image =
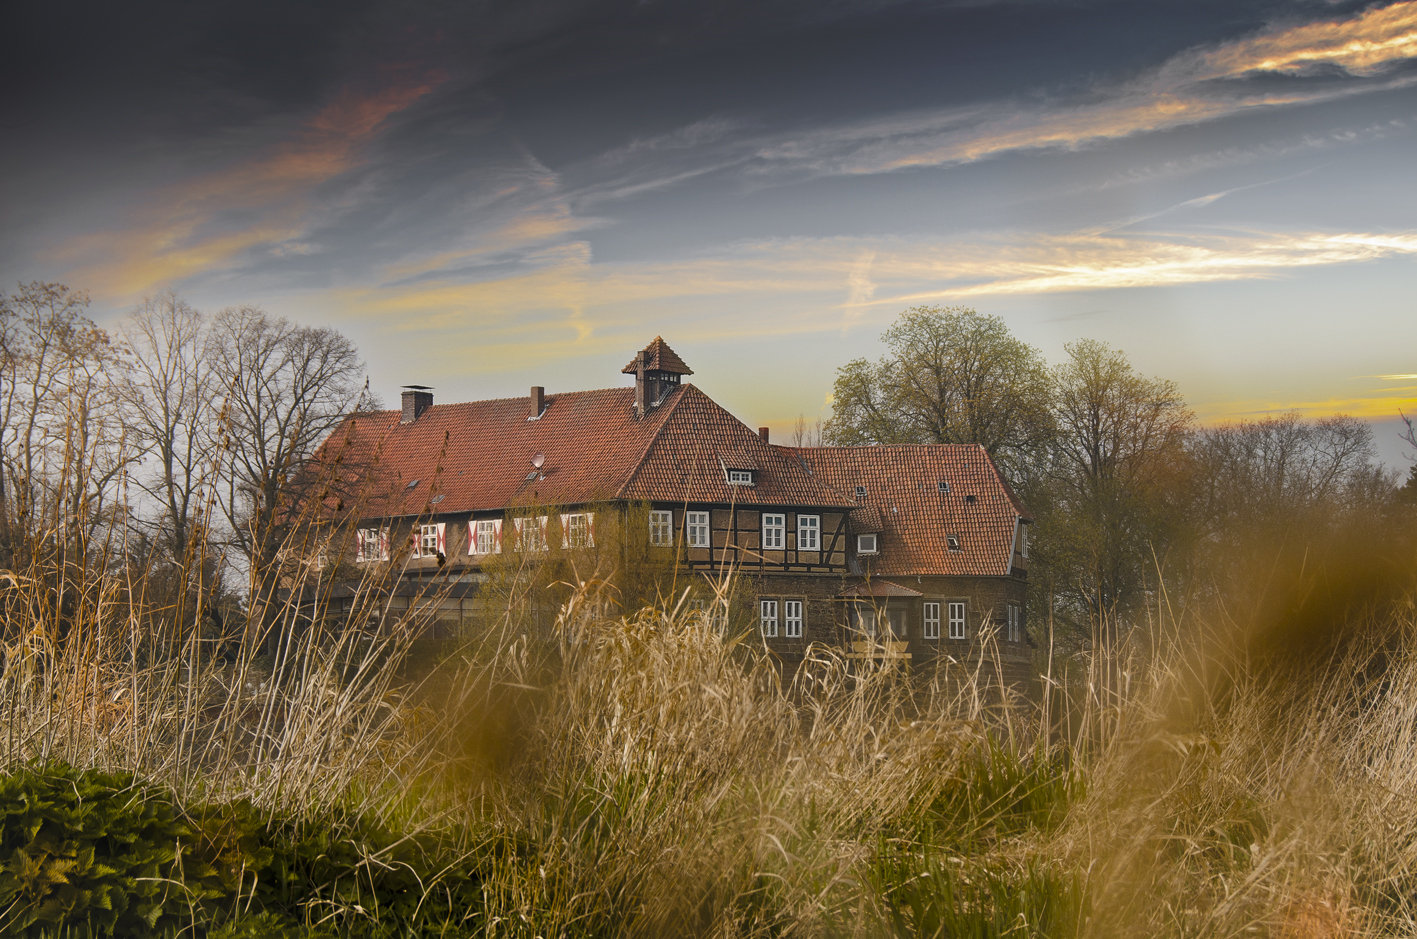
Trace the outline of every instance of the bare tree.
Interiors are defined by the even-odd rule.
[[[1064,346],[1069,358],[1053,370],[1057,432],[1049,477],[1034,505],[1044,517],[1037,552],[1059,579],[1059,592],[1093,617],[1115,623],[1116,615],[1141,596],[1157,557],[1164,557],[1180,520],[1173,502],[1189,461],[1186,450],[1193,417],[1174,382],[1137,375],[1123,353],[1097,341],[1083,340]]]
[[[209,353],[212,380],[221,393],[222,490],[218,499],[236,545],[249,565],[252,603],[264,608],[272,600],[279,575],[279,555],[291,518],[300,511],[305,495],[303,470],[323,438],[349,413],[360,408],[363,397],[363,365],[353,344],[335,329],[298,326],[252,307],[224,310],[214,318]]]
[[[108,334],[87,317],[88,296],[60,284],[32,282],[0,301],[0,495],[6,549],[11,552],[24,538],[44,530],[64,544],[87,540],[97,527],[113,519],[111,493],[116,480],[134,458],[135,450],[126,439],[116,376],[121,367],[119,351]]]
[[[129,350],[131,366],[124,375],[123,388],[133,429],[141,437],[147,459],[155,463],[155,472],[134,474],[135,482],[158,507],[153,524],[162,550],[174,564],[190,559],[194,548],[201,547],[210,520],[204,519],[204,500],[213,483],[211,475],[215,387],[207,349],[208,331],[204,316],[170,290],[146,299],[129,314],[120,328]]]

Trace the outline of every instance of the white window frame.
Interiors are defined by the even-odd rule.
[[[741,486],[753,486],[753,473],[749,470],[740,470],[728,469],[728,481],[730,485]]]
[[[783,604],[783,615],[784,633],[787,638],[801,638],[803,633],[804,613],[804,601],[799,599],[784,599]]]
[[[762,550],[783,550],[785,547],[786,515],[781,513],[763,513],[761,517],[762,545]]]
[[[549,550],[549,541],[547,537],[547,532],[549,516],[537,516],[535,517],[520,517],[515,520],[515,526],[517,533],[517,548],[523,552],[544,552]]]
[[[1010,602],[1006,604],[1007,614],[1007,642],[1022,642],[1021,631],[1021,604]]]
[[[1028,533],[1029,525],[1020,521],[1019,525],[1020,553],[1022,558],[1027,559],[1029,555],[1028,552]]]
[[[797,519],[797,551],[819,551],[821,542],[821,527],[819,515],[808,515],[798,514]]]
[[[928,601],[923,604],[923,635],[924,639],[936,640],[940,639],[941,613],[941,603],[937,601]]]
[[[962,549],[959,535],[951,533],[946,535],[947,550],[952,553],[959,553]]]
[[[433,558],[441,554],[446,557],[445,544],[445,523],[420,524],[414,545],[413,558]]]
[[[962,640],[967,638],[967,601],[957,600],[948,602],[947,608],[948,618],[948,637],[953,640]]]
[[[760,628],[762,636],[766,638],[776,638],[778,634],[778,624],[779,602],[776,598],[763,598],[759,600],[760,614]]]
[[[686,543],[689,548],[707,548],[711,546],[710,512],[685,512]]]
[[[560,514],[563,547],[570,548],[579,548],[594,547],[595,543],[594,534],[594,512]]]
[[[665,510],[650,510],[649,515],[649,543],[654,546],[673,546],[673,512]]]
[[[357,533],[356,556],[356,563],[370,563],[389,560],[389,530],[385,528],[372,528],[370,529],[359,529]]]
[[[857,555],[875,555],[879,553],[879,546],[878,533],[862,533],[857,535]],[[869,548],[865,545],[869,538]]]
[[[469,521],[469,532],[468,551],[470,555],[484,556],[501,552],[502,528],[502,519],[479,519]]]

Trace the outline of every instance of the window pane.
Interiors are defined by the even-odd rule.
[[[778,622],[778,600],[760,600],[760,618],[762,633],[764,637],[776,637]]]
[[[785,515],[781,514],[764,514],[762,518],[763,522],[763,549],[782,549],[784,545]]]
[[[803,601],[797,600],[785,600],[784,605],[785,635],[790,638],[800,638],[802,634],[803,620]]]
[[[797,546],[798,550],[811,551],[820,550],[820,517],[815,515],[799,515],[797,535],[798,541]]]
[[[924,604],[924,636],[928,639],[938,639],[940,635],[940,604],[936,602],[929,602]]]
[[[709,512],[688,512],[686,516],[687,539],[690,547],[710,547],[709,524]]]
[[[964,602],[950,602],[948,606],[949,620],[949,639],[964,639],[966,630],[965,613],[966,606]]]

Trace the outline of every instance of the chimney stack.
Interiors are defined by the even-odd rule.
[[[765,444],[769,442],[769,437],[770,431],[768,427],[759,427],[758,432],[761,441]]]
[[[414,423],[433,403],[432,387],[417,385],[404,385],[402,395],[402,412],[400,424]]]
[[[530,402],[531,406],[530,410],[529,419],[536,419],[540,417],[545,408],[544,386],[531,386],[530,391]]]

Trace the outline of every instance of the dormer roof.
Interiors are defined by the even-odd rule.
[[[680,375],[692,375],[692,371],[674,351],[664,341],[659,335],[622,370],[622,374],[637,374],[643,356],[645,370],[667,372]]]

